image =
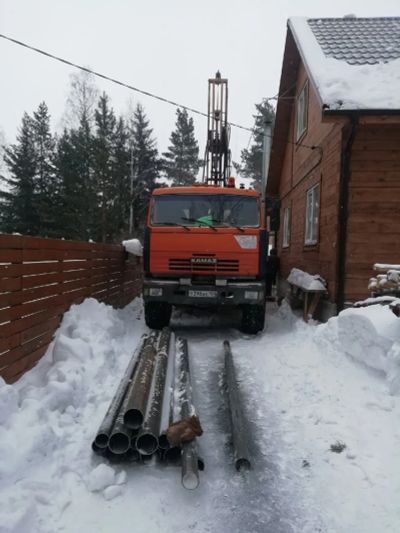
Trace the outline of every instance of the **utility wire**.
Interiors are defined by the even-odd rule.
[[[138,88],[96,71],[60,57],[23,42],[0,33],[0,38],[1,38],[50,58],[67,65],[81,70],[120,86],[124,87],[144,95],[174,106],[208,118],[208,114],[198,110],[178,103],[174,101],[152,93]],[[229,125],[252,133],[251,134],[250,141],[255,131],[255,128],[246,127],[236,123],[228,122]],[[288,144],[292,144],[313,150],[317,147],[314,146],[305,145],[282,139],[282,141]],[[265,100],[277,100],[281,97],[277,95],[273,97],[267,98]],[[287,93],[289,91],[285,91],[282,96]],[[268,136],[272,139],[274,137]]]

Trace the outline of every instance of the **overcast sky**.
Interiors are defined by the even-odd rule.
[[[0,32],[143,89],[204,111],[207,106],[207,81],[218,69],[229,81],[229,119],[249,127],[253,125],[254,104],[278,92],[287,18],[291,16],[338,17],[351,13],[361,16],[400,16],[400,0],[275,0],[0,0]],[[8,142],[13,142],[24,110],[31,114],[44,99],[49,107],[55,129],[60,129],[72,69],[0,38],[0,127]],[[150,120],[161,151],[165,150],[175,122],[175,108],[104,81],[98,80],[98,87],[108,93],[117,112],[126,112],[129,99],[143,104]],[[238,159],[241,149],[247,145],[250,134],[237,129],[232,129],[231,144],[234,159]],[[205,136],[205,119],[194,116],[197,136],[203,151]]]

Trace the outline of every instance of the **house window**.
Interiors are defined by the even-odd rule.
[[[306,81],[301,92],[297,99],[296,118],[296,143],[307,129],[308,104],[308,81]]]
[[[290,239],[290,207],[286,207],[285,209],[284,207],[283,226],[283,242],[282,244],[284,248],[289,247]]]
[[[319,209],[319,184],[318,184],[307,190],[306,205],[306,213],[305,236],[305,245],[311,245],[316,244],[318,240]]]

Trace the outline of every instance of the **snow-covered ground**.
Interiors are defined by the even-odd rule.
[[[102,459],[92,454],[90,443],[138,340],[145,330],[140,299],[118,311],[89,299],[79,306],[73,306],[65,316],[52,347],[37,366],[11,387],[0,382],[0,533],[110,532],[159,533],[207,532],[336,533],[394,533],[400,531],[400,399],[399,394],[400,356],[400,321],[385,307],[350,310],[322,325],[302,323],[286,306],[269,308],[266,331],[256,336],[244,336],[231,327],[237,316],[175,313],[172,326],[182,335],[188,337],[195,397],[204,432],[199,442],[206,467],[197,490],[188,492],[180,485],[180,470],[151,462],[140,465],[104,465]],[[247,474],[236,473],[232,463],[226,407],[221,389],[223,359],[221,342],[228,337],[239,373],[253,456],[253,469]]]

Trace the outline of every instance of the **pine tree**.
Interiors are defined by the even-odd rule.
[[[153,130],[149,126],[149,122],[141,105],[137,104],[131,124],[130,141],[132,144],[132,152],[134,163],[134,172],[135,176],[133,196],[132,200],[134,217],[134,227],[136,230],[143,224],[145,217],[145,211],[152,191],[156,186],[156,179],[158,178],[160,169],[160,161],[158,157],[158,151],[156,147],[156,142],[152,135]]]
[[[110,218],[109,213],[112,209],[116,194],[113,174],[112,169],[114,144],[115,138],[116,119],[113,110],[109,106],[109,100],[107,95],[103,93],[99,100],[97,109],[95,111],[95,118],[96,132],[94,140],[94,169],[99,210],[100,210],[98,237],[103,242],[111,240],[114,232]]]
[[[275,111],[271,104],[264,98],[262,102],[256,105],[257,114],[253,116],[255,120],[255,124],[252,145],[248,148],[241,150],[241,163],[234,165],[236,169],[243,177],[252,179],[252,186],[259,190],[261,185],[263,152],[263,146],[264,124],[266,120],[271,122],[273,128],[275,117]]]
[[[22,118],[22,122],[17,139],[17,143],[6,148],[4,159],[9,171],[9,177],[3,177],[6,190],[0,193],[2,200],[1,224],[5,232],[18,232],[23,234],[34,235],[38,234],[40,226],[39,214],[37,210],[36,193],[36,153],[34,141],[34,124],[32,119],[26,112]]]
[[[130,182],[131,178],[130,173],[130,152],[128,148],[128,140],[129,134],[124,120],[121,116],[117,122],[114,139],[112,163],[112,172],[114,183],[114,198],[111,210],[110,216],[114,233],[119,240],[123,237],[128,237],[129,212],[130,206],[131,186]]]
[[[55,141],[50,130],[50,118],[46,103],[42,102],[33,116],[32,129],[36,158],[35,189],[35,199],[36,209],[39,219],[39,223],[38,234],[45,236],[58,236],[61,230],[58,220],[60,215],[60,184],[56,175],[54,162],[55,154]]]
[[[189,117],[186,109],[182,110],[178,108],[176,114],[177,114],[175,130],[171,133],[170,140],[171,144],[168,148],[167,152],[163,153],[163,157],[162,164],[167,178],[172,180],[172,185],[190,185],[195,182],[201,162],[198,157],[199,155],[199,147],[194,135],[194,129],[193,118]]]

